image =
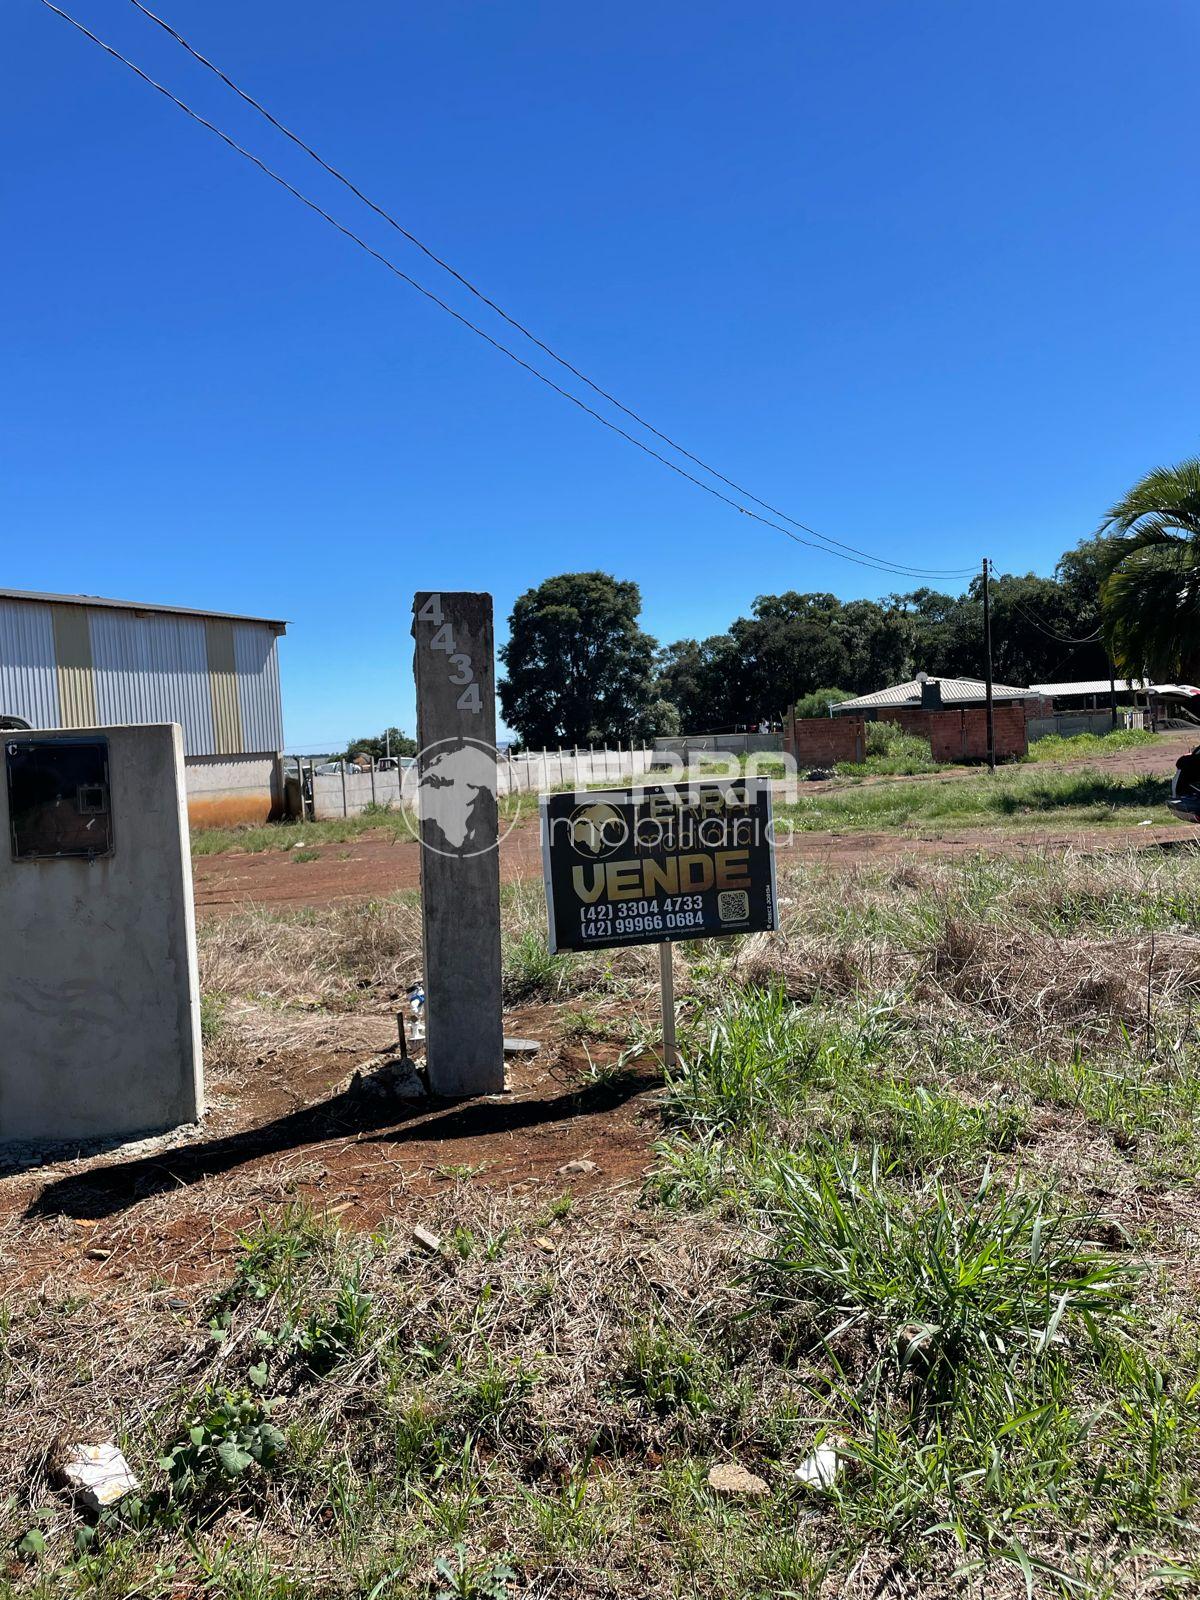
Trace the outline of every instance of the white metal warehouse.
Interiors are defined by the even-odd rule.
[[[183,728],[191,820],[213,822],[261,819],[278,810],[282,798],[280,752],[284,747],[277,643],[287,624],[278,620],[77,595],[59,595],[0,589],[0,720],[34,728],[63,729],[132,723],[177,722]]]

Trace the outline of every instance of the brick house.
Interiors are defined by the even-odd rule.
[[[902,728],[929,741],[935,762],[985,761],[987,748],[985,684],[979,680],[935,677],[922,673],[916,679],[835,704],[828,717],[798,718],[790,714],[785,732],[785,747],[800,764],[827,766],[841,761],[861,762],[865,754],[865,726],[868,721],[885,720],[898,723]],[[1026,718],[1038,705],[1039,697],[1030,690],[993,684],[993,716],[996,758],[1002,760],[1023,756],[1028,748]]]

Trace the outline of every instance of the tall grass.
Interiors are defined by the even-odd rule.
[[[1161,736],[1147,729],[1114,729],[1102,734],[1086,733],[1070,736],[1050,735],[1032,742],[1024,760],[1028,762],[1063,761],[1119,753],[1124,750],[1157,745]]]
[[[935,772],[939,766],[933,759],[929,740],[905,730],[895,723],[884,720],[866,723],[864,761],[858,764],[845,762],[837,764],[837,772],[846,775],[911,775]]]
[[[933,824],[945,827],[984,825],[1017,829],[1047,825],[1080,824],[1096,827],[1128,824],[1146,819],[1166,825],[1172,820],[1164,805],[1170,788],[1167,777],[1110,773],[1099,770],[1042,772],[1026,767],[1015,767],[992,776],[941,781],[865,785],[796,800],[776,807],[776,821],[803,831],[816,829],[902,831]]]
[[[867,1157],[829,1144],[805,1171],[787,1156],[777,1161],[765,1290],[775,1299],[817,1306],[823,1339],[833,1347],[855,1334],[872,1387],[886,1375],[901,1383],[914,1407],[988,1398],[1011,1399],[1012,1384],[1027,1364],[1080,1327],[1094,1342],[1114,1320],[1127,1317],[1131,1276],[1129,1265],[1082,1242],[1080,1226],[1046,1193],[1003,1189],[986,1168],[974,1192],[965,1197],[937,1179],[907,1190],[888,1181],[891,1176],[878,1148]]]

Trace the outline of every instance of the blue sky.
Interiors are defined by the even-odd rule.
[[[319,5],[303,0],[160,0],[167,18],[421,236],[592,376],[730,475],[824,532],[919,565],[956,568],[989,553],[1001,569],[1045,571],[1147,467],[1197,451],[1195,69],[1200,13],[1180,3],[763,3]],[[112,595],[290,618],[282,655],[288,745],[316,748],[414,716],[408,612],[414,588],[485,588],[495,595],[499,631],[517,593],[556,571],[601,567],[642,585],[645,626],[662,640],[720,631],[762,592],[827,588],[849,599],[906,585],[802,548],[718,505],[597,427],[451,323],[32,0],[11,0],[0,58],[3,214],[0,518],[6,586]],[[65,0],[68,8],[468,313],[471,301],[121,0]]]

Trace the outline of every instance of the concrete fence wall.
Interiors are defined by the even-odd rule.
[[[1027,722],[1027,733],[1030,743],[1052,735],[1071,737],[1085,733],[1107,734],[1113,730],[1111,710],[1092,712],[1086,711],[1064,712],[1029,718]],[[1141,727],[1145,725],[1145,714],[1139,710],[1134,712],[1118,707],[1118,729],[1132,726]]]
[[[674,755],[685,761],[701,753],[747,755],[754,753],[781,752],[784,747],[784,735],[773,733],[739,733],[735,734],[701,734],[657,737],[654,741],[655,755]]]
[[[650,770],[653,753],[650,749],[533,752],[497,760],[497,794],[545,792],[566,785],[582,789],[597,783],[627,784]],[[402,771],[359,771],[349,766],[344,772],[312,776],[312,815],[319,820],[362,814],[372,805],[396,808],[408,804],[408,796],[402,792]],[[300,815],[295,759],[291,758],[286,776],[289,814]]]
[[[272,753],[226,756],[195,756],[186,758],[185,773],[189,821],[192,826],[225,826],[249,822],[262,822],[280,816],[284,809],[282,758]]]

